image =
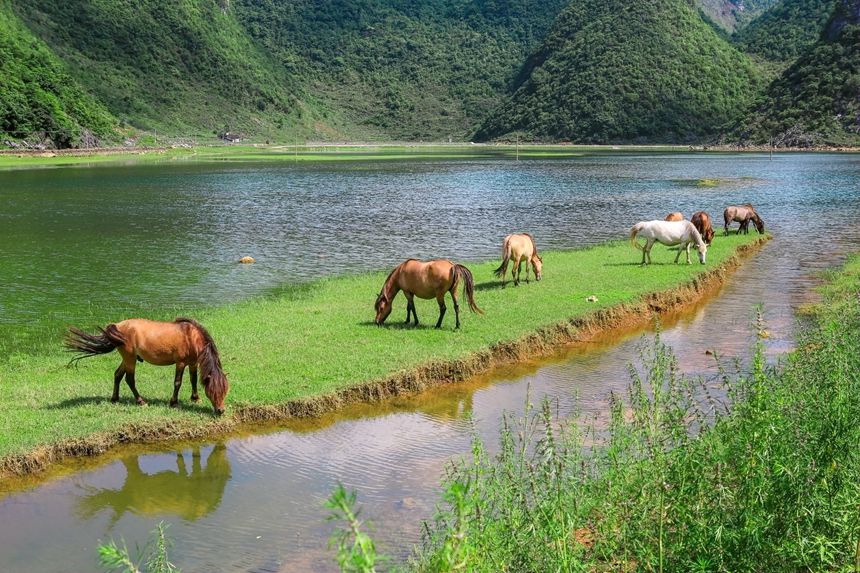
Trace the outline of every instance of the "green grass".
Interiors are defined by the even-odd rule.
[[[453,332],[454,318],[451,303],[442,330],[433,329],[439,310],[435,301],[415,300],[421,327],[403,327],[406,300],[399,295],[386,327],[375,326],[373,303],[388,271],[333,278],[306,285],[286,287],[274,295],[195,313],[195,317],[209,329],[218,344],[231,385],[227,414],[244,405],[277,404],[304,397],[317,396],[407,370],[430,361],[462,359],[503,340],[514,340],[549,325],[599,309],[633,301],[645,294],[670,289],[726,261],[740,245],[756,240],[757,235],[717,237],[709,253],[707,265],[671,264],[676,251],[655,246],[652,267],[639,267],[641,253],[625,241],[584,250],[544,253],[544,280],[502,290],[491,273],[498,261],[468,265],[475,275],[477,304],[487,312],[480,317],[461,307],[462,330]],[[128,389],[123,385],[120,403],[111,404],[112,374],[119,361],[116,353],[84,360],[77,368],[66,368],[70,356],[62,351],[59,336],[55,342],[56,350],[36,355],[12,353],[0,365],[0,457],[27,452],[40,445],[117,429],[125,423],[204,425],[212,422],[209,402],[191,406],[187,379],[181,395],[182,408],[173,411],[166,406],[172,390],[173,369],[141,364],[137,370],[138,388],[151,405],[143,407],[134,406]],[[126,318],[105,307],[98,322],[100,326]],[[585,301],[591,294],[598,296],[598,303]]]
[[[267,161],[296,162],[414,160],[501,159],[561,159],[580,156],[585,154],[638,152],[661,153],[689,152],[689,146],[655,145],[629,146],[545,145],[483,145],[455,144],[445,145],[423,144],[406,145],[396,144],[331,146],[317,145],[224,145],[200,146],[192,148],[130,150],[126,152],[102,152],[66,154],[0,154],[0,170],[40,167],[88,166],[121,162],[125,164],[176,161],[212,162],[233,161]]]
[[[767,365],[762,344],[756,345],[749,371],[723,370],[721,387],[682,376],[671,350],[657,340],[643,342],[627,396],[611,396],[611,421],[607,430],[555,420],[550,402],[520,420],[505,420],[499,454],[490,455],[481,442],[474,443],[472,457],[453,464],[446,473],[443,506],[427,529],[425,542],[406,570],[433,572],[460,569],[473,572],[520,571],[860,571],[860,425],[860,354],[856,351],[860,327],[860,257],[854,256],[823,290],[824,300],[799,337],[797,350],[778,366]]]

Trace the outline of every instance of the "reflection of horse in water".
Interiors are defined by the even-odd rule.
[[[113,509],[112,523],[118,521],[127,511],[144,516],[153,516],[167,514],[175,515],[187,521],[194,521],[214,511],[220,504],[226,484],[231,479],[231,470],[225,446],[219,443],[212,450],[202,468],[199,446],[193,448],[191,456],[191,469],[189,473],[183,453],[178,451],[176,459],[178,471],[164,470],[149,475],[140,469],[138,456],[125,457],[122,461],[127,473],[124,485],[120,490],[89,488],[93,492],[79,500],[80,515],[87,520],[104,509]]]

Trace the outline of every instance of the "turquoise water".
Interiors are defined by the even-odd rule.
[[[809,300],[816,273],[860,246],[860,157],[852,155],[699,155],[607,155],[559,161],[463,161],[292,167],[277,165],[103,167],[0,172],[0,349],[28,352],[55,341],[65,323],[100,324],[135,313],[174,314],[264,293],[280,285],[332,274],[390,267],[407,256],[485,260],[497,257],[502,236],[514,230],[531,230],[542,249],[578,247],[624,237],[632,222],[705,209],[719,222],[725,204],[754,202],[775,239],[740,269],[716,297],[678,316],[664,318],[663,338],[676,349],[682,369],[713,378],[716,370],[705,348],[743,359],[751,341],[749,325],[755,304],[763,304],[773,356],[791,348],[795,307]],[[166,520],[176,545],[172,560],[186,572],[331,571],[334,567],[322,503],[338,481],[356,490],[383,552],[403,559],[420,535],[420,520],[431,517],[445,463],[466,452],[475,433],[493,442],[503,412],[521,412],[529,387],[533,403],[545,395],[558,399],[563,415],[578,406],[591,416],[603,414],[609,390],[624,390],[640,334],[632,332],[561,353],[553,360],[496,371],[492,376],[381,405],[352,407],[332,416],[226,440],[167,449],[136,448],[121,456],[81,464],[78,470],[22,491],[18,485],[0,483],[0,571],[31,572],[96,570],[98,542],[112,536],[141,544],[156,522]],[[248,267],[235,263],[244,254],[259,261]],[[699,185],[701,179],[717,179],[716,185]]]

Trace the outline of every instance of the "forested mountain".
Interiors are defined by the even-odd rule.
[[[777,3],[780,0],[697,0],[700,9],[706,17],[726,31],[731,32],[742,28],[765,10]]]
[[[304,115],[299,86],[281,67],[277,66],[251,42],[229,8],[229,0],[141,0],[133,2],[107,2],[100,0],[28,0],[14,3],[17,13],[63,60],[71,74],[123,121],[145,130],[156,129],[193,135],[224,129],[264,129],[270,125],[301,123]]]
[[[756,89],[755,71],[750,61],[720,37],[701,19],[693,6],[685,0],[652,0],[648,2],[628,2],[624,0],[584,0],[570,4],[559,17],[541,48],[526,63],[511,99],[495,111],[478,133],[478,139],[491,139],[515,132],[543,139],[564,139],[579,142],[666,141],[687,141],[711,134],[740,115],[753,97]]]
[[[754,143],[774,143],[780,145],[847,144],[860,145],[860,0],[836,0],[836,5],[818,41],[769,86],[764,96],[739,130],[740,137]]]
[[[823,28],[833,11],[836,0],[782,0],[736,34],[735,39],[738,45],[748,52],[773,61],[789,63],[799,56],[819,39]]]
[[[17,18],[7,0],[0,0],[0,136],[22,139],[33,133],[39,133],[39,140],[47,139],[57,147],[66,147],[83,139],[93,144],[113,132],[116,121],[106,109],[92,97],[66,72],[65,67],[43,42],[36,38]]]
[[[514,137],[585,142],[702,141],[728,132],[760,140],[774,129],[822,129],[821,109],[852,111],[849,94],[854,76],[850,31],[818,39],[836,0],[442,0],[145,0],[117,2],[102,0],[0,0],[0,138],[48,143],[61,147],[115,142],[150,132],[179,137],[209,138],[226,131],[243,133],[257,140],[461,140]],[[846,124],[844,116],[830,121],[827,134]],[[783,69],[786,73],[765,91],[765,85]],[[731,128],[743,116],[742,131]],[[754,55],[755,65],[739,48]],[[847,82],[837,94],[835,83]]]
[[[462,139],[469,136],[488,113],[501,102],[509,82],[530,50],[539,42],[567,0],[438,0],[433,2],[409,0],[235,0],[234,10],[252,37],[293,75],[308,79],[308,90],[321,99],[343,125],[358,125],[358,136],[403,139]]]

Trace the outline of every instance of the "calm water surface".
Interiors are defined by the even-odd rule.
[[[501,238],[510,231],[530,229],[544,249],[578,247],[624,237],[632,222],[705,208],[717,220],[725,204],[753,202],[776,238],[744,266],[715,297],[680,315],[663,317],[663,338],[676,349],[682,368],[710,379],[716,370],[705,348],[738,358],[748,354],[753,307],[762,302],[773,356],[791,348],[795,307],[810,300],[816,273],[860,246],[860,157],[831,155],[685,155],[607,155],[560,161],[477,161],[368,164],[325,166],[159,166],[0,172],[0,346],[26,352],[41,333],[58,331],[66,322],[103,323],[133,312],[167,313],[240,299],[289,283],[333,274],[391,267],[405,257],[445,256],[469,262],[497,257]],[[174,562],[186,572],[333,571],[323,502],[338,481],[358,490],[364,517],[372,521],[382,551],[402,559],[420,536],[420,520],[431,517],[445,463],[467,451],[473,434],[494,442],[502,412],[522,412],[528,386],[533,402],[545,395],[557,398],[564,414],[577,406],[596,416],[605,411],[609,390],[624,390],[642,333],[631,332],[561,352],[551,360],[501,369],[488,376],[374,407],[356,406],[321,419],[294,423],[214,443],[189,444],[168,451],[134,448],[120,458],[77,461],[60,476],[34,484],[0,484],[0,571],[29,572],[95,570],[97,541],[122,536],[131,544],[142,542],[158,520],[170,521]],[[244,267],[234,262],[244,254],[256,257],[258,264]],[[715,186],[697,186],[699,179],[718,179]]]

